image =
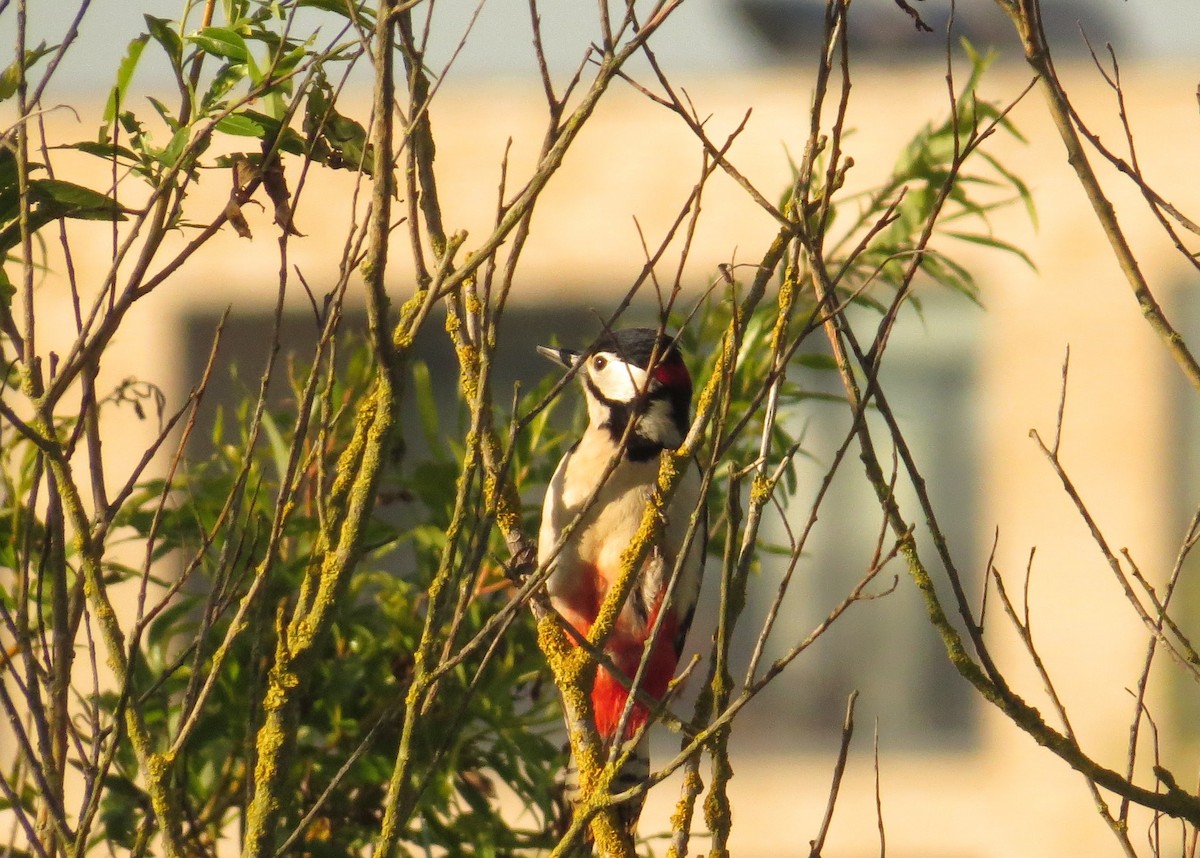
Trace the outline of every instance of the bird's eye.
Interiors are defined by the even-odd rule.
[[[592,362],[595,370],[603,370],[607,364],[607,360],[603,355],[598,355],[594,357]]]

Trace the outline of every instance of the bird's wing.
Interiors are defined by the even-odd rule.
[[[543,506],[538,542],[538,560],[539,566],[545,563],[555,547],[560,533],[567,523],[564,519],[566,514],[562,500],[564,484],[568,462],[578,446],[577,441],[560,460],[546,490]]]

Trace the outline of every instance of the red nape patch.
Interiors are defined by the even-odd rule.
[[[653,378],[666,387],[679,387],[690,386],[691,380],[687,368],[679,354],[669,354],[660,361],[655,367],[652,373]]]
[[[629,690],[605,668],[599,667],[591,691],[597,731],[605,741],[611,740],[616,732],[629,695]],[[678,659],[673,642],[677,626],[673,612],[666,617],[643,677],[642,688],[652,699],[661,699],[674,675]],[[644,641],[635,639],[627,633],[618,629],[604,648],[614,663],[631,680],[636,672],[644,650]],[[622,740],[629,740],[649,719],[649,709],[639,701],[634,703]],[[652,617],[648,626],[654,625]]]

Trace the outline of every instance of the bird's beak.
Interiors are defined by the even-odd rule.
[[[538,352],[545,357],[551,359],[565,368],[570,369],[578,362],[580,356],[578,352],[565,349],[543,346],[540,345],[536,347]]]

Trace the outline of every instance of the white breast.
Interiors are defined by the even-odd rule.
[[[579,576],[597,572],[605,589],[614,582],[621,569],[621,555],[633,541],[655,486],[659,463],[657,457],[645,462],[620,461],[604,484],[595,502],[576,526],[553,565],[547,587],[553,601],[572,593],[580,586]],[[605,432],[589,430],[559,465],[547,493],[539,539],[539,562],[547,561],[563,529],[577,517],[609,464],[615,448]],[[700,482],[698,469],[688,468],[666,512],[666,523],[657,545],[644,566],[639,584],[642,606],[651,604],[665,585],[686,535],[691,515],[698,502]],[[687,605],[693,601],[699,586],[702,545],[702,536],[694,540],[684,574],[675,591],[674,604]],[[645,619],[635,615],[631,599],[622,610],[622,622],[638,627]]]

